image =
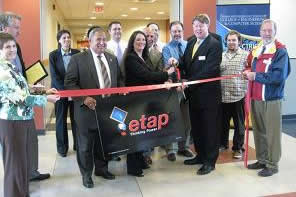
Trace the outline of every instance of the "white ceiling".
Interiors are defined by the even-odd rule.
[[[169,19],[169,4],[170,0],[55,0],[55,4],[58,6],[61,11],[66,23],[76,38],[81,39],[85,33],[85,30],[88,29],[90,24],[98,24],[101,26],[107,26],[111,20],[125,20],[129,19],[146,20],[164,20]],[[99,13],[95,12],[95,7],[101,5],[95,5],[99,3],[104,3],[103,8],[104,9],[103,13]],[[135,11],[131,10],[130,8],[139,8]],[[125,14],[128,16],[121,16]],[[164,12],[161,14],[158,12]]]

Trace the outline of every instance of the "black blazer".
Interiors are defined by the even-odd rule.
[[[100,87],[99,81],[95,65],[91,51],[88,49],[87,51],[76,54],[72,56],[69,64],[64,83],[65,89],[69,90],[88,89],[99,89]],[[73,98],[74,102],[74,116],[76,121],[79,128],[93,128],[93,129],[97,128],[96,123],[94,112],[87,107],[83,103],[85,97],[77,97]],[[115,87],[119,86],[120,72],[120,67],[119,69],[117,58],[113,55],[109,53],[105,52],[104,54],[107,60],[110,69],[111,79],[111,87]],[[96,99],[102,99],[102,96],[97,96]]]
[[[51,77],[51,86],[52,88],[56,88],[58,90],[64,90],[64,80],[66,72],[65,69],[63,60],[62,53],[60,48],[57,49],[49,53],[49,62]],[[79,50],[75,49],[71,49],[71,56],[80,52]]]
[[[131,53],[127,54],[127,55],[124,61],[126,74],[126,78],[125,82],[126,86],[148,85],[155,84],[163,83],[168,80],[168,73],[166,72],[155,72],[147,65],[145,61],[144,61],[134,52]]]
[[[192,52],[194,45],[196,41],[196,37],[189,41],[185,50],[184,55],[180,60],[180,67],[182,78],[187,79],[190,81],[197,80],[212,78],[220,76],[220,64],[222,60],[222,47],[220,42],[215,38],[210,34],[202,43],[199,47],[192,59]],[[216,82],[211,82],[194,85],[189,86],[186,90],[187,97],[192,99],[190,103],[198,107],[217,107],[217,105],[221,103],[221,92],[220,81],[214,81]]]
[[[17,54],[19,57],[22,68],[22,71],[24,78],[28,79],[27,78],[25,71],[25,68],[26,70],[25,64],[23,60],[21,49],[19,44],[17,43],[16,42],[17,50]]]

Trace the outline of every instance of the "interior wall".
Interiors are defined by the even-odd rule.
[[[70,31],[71,32],[67,25],[62,14],[62,13],[57,5],[55,5],[55,9],[53,8],[54,4],[52,0],[41,0],[42,4],[42,14],[41,12],[42,18],[42,59],[48,59],[49,53],[53,50],[57,48],[57,44],[56,35],[58,31],[58,24],[60,25],[60,29],[66,29]],[[72,35],[72,47],[76,49],[76,41],[75,36],[71,33]]]
[[[184,25],[184,37],[185,39],[192,35],[192,21],[193,17],[199,14],[205,13],[209,15],[211,22],[210,27],[210,31],[212,32],[216,32],[216,0],[206,0],[208,1],[200,0],[184,0],[183,3],[183,9],[184,7],[183,13],[184,19],[183,17]]]
[[[128,42],[129,38],[134,31],[139,30],[143,30],[150,22],[154,22],[158,24],[160,29],[160,39],[162,42],[166,42],[167,38],[166,31],[167,33],[167,21],[165,20],[158,20],[154,21],[146,20],[120,20],[123,29],[122,38],[124,41]]]
[[[2,1],[3,7],[3,11],[10,11],[18,14],[22,16],[21,29],[21,33],[18,39],[18,42],[21,46],[24,59],[26,66],[30,65],[35,62],[41,57],[40,48],[40,0],[20,0],[16,1],[12,0],[7,1]]]

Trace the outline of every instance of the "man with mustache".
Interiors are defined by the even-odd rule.
[[[116,57],[106,51],[107,42],[106,39],[106,34],[101,27],[94,27],[89,34],[89,49],[84,52],[76,54],[71,57],[67,72],[65,78],[65,89],[73,90],[86,89],[99,89],[117,87],[119,82],[120,71]],[[87,188],[93,188],[94,184],[92,179],[93,167],[94,169],[94,174],[110,180],[115,179],[115,176],[108,171],[108,161],[104,158],[102,149],[100,143],[99,133],[96,122],[95,115],[97,100],[102,99],[108,99],[104,96],[87,96],[74,98],[74,117],[78,127],[77,134],[77,159],[82,177],[83,185]]]
[[[171,40],[162,50],[164,63],[168,68],[170,66],[169,61],[169,59],[173,57],[174,58],[179,61],[179,60],[184,54],[185,49],[187,45],[187,41],[183,40],[184,30],[183,24],[179,21],[174,21],[170,23],[170,28]],[[184,121],[186,123],[185,134],[186,138],[184,141],[177,143],[177,142],[167,145],[166,148],[167,154],[168,152],[167,159],[170,161],[175,161],[176,159],[176,153],[183,156],[187,157],[191,157],[194,155],[189,151],[190,131],[190,121],[188,115],[188,105],[184,105],[184,101],[183,103],[181,102],[181,108],[182,112],[185,112]],[[181,99],[183,94],[179,93],[179,97],[181,101]]]
[[[277,27],[276,23],[273,20],[267,19],[262,22],[260,30],[260,35],[262,40],[250,53],[248,57],[248,70],[244,71],[244,76],[249,80],[250,85],[252,120],[257,162],[252,164],[248,165],[248,169],[263,169],[258,172],[258,176],[265,177],[278,173],[278,165],[281,155],[281,142],[282,120],[282,114],[281,110],[282,100],[284,93],[285,82],[291,70],[290,65],[289,58],[286,47],[275,38]]]

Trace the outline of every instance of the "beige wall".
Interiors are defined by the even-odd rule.
[[[41,3],[41,32],[42,52],[42,59],[48,59],[48,56],[51,51],[57,48],[56,33],[57,35],[57,26],[59,22],[61,29],[69,29],[66,23],[65,22],[60,10],[56,4],[55,10],[53,10],[53,1],[51,0],[42,0]],[[76,48],[76,41],[74,36],[72,34],[72,38],[73,48]]]
[[[162,42],[166,42],[166,28],[167,28],[166,24],[166,20],[151,21],[147,20],[123,20],[119,21],[121,22],[123,30],[122,39],[127,42],[128,42],[129,38],[133,32],[134,31],[139,30],[143,30],[146,26],[148,23],[153,22],[157,23],[159,25],[160,29],[160,38]]]

